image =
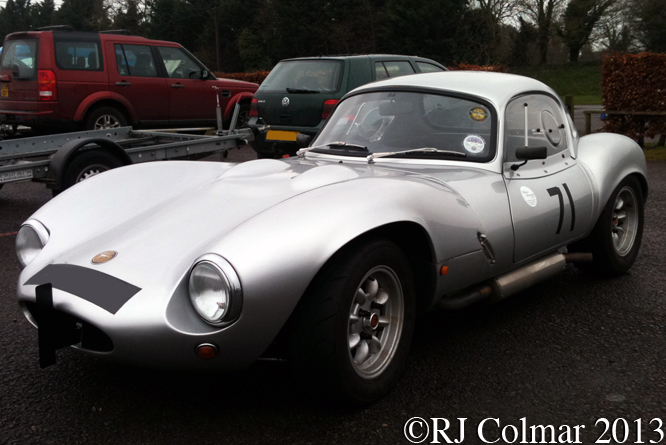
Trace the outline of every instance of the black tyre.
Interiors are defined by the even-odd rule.
[[[644,223],[644,200],[641,186],[635,177],[630,176],[624,179],[616,188],[611,195],[589,237],[573,250],[588,250],[592,252],[593,256],[592,270],[605,275],[617,275],[627,272],[633,264],[640,248]]]
[[[293,360],[299,369],[305,372],[315,384],[323,389],[357,403],[370,403],[382,397],[395,386],[405,366],[413,332],[415,312],[414,286],[410,267],[402,251],[393,243],[386,240],[378,239],[349,247],[335,256],[317,276],[292,318],[289,341]]]
[[[90,112],[85,121],[85,130],[94,130],[116,128],[127,126],[128,124],[127,120],[123,113],[116,108],[109,106],[103,106],[94,109]]]
[[[124,165],[117,157],[108,152],[100,150],[84,151],[76,156],[70,163],[65,170],[61,184],[62,188],[56,192],[54,190],[54,195],[61,191],[93,176],[111,169]]]
[[[248,123],[250,119],[250,104],[246,102],[240,104],[240,108],[236,128],[248,128]]]

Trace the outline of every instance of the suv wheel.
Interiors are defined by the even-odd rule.
[[[95,130],[124,127],[128,125],[127,120],[123,114],[117,109],[110,106],[104,106],[95,109],[91,112],[85,122],[85,126],[86,130]]]

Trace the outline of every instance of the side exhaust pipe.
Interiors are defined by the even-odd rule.
[[[476,302],[486,299],[493,301],[499,301],[558,274],[564,270],[568,261],[565,254],[553,253],[505,274],[498,276],[483,284],[473,288],[467,292],[453,297],[440,300],[438,307],[445,309],[460,309]]]

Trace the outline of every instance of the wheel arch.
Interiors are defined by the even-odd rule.
[[[371,230],[350,241],[339,249],[346,249],[351,243],[364,242],[372,238],[382,238],[393,242],[403,251],[410,265],[415,287],[417,307],[417,313],[422,313],[430,306],[434,297],[436,286],[436,271],[435,256],[432,241],[425,228],[414,222],[408,221],[401,221],[387,224]]]
[[[224,111],[223,115],[223,119],[230,119],[234,108],[237,103],[245,103],[250,104],[251,100],[254,96],[253,93],[247,92],[242,92],[233,96],[229,101]]]
[[[84,122],[93,111],[99,107],[108,106],[118,109],[125,117],[130,125],[137,120],[135,111],[130,103],[125,99],[118,95],[91,95],[86,98],[79,106],[74,116],[74,120]]]
[[[424,228],[415,222],[407,221],[399,221],[390,223],[374,228],[351,239],[341,246],[324,262],[310,281],[304,294],[306,296],[313,286],[336,258],[351,249],[356,249],[361,245],[369,242],[374,239],[384,239],[392,242],[398,246],[408,260],[412,274],[415,290],[417,314],[425,312],[431,305],[434,298],[436,286],[436,264],[434,264],[434,252],[432,241]],[[297,305],[304,304],[301,298]]]
[[[648,197],[647,166],[644,154],[641,148],[631,139],[621,135],[605,133],[598,133],[580,138],[578,149],[579,153],[578,159],[587,171],[593,184],[598,200],[595,205],[594,220],[598,219],[612,193],[622,180],[630,176],[634,176],[639,180],[644,201]]]
[[[53,190],[62,190],[63,177],[69,165],[78,154],[84,151],[91,150],[102,150],[111,154],[120,160],[124,165],[128,165],[132,163],[131,159],[127,153],[117,144],[113,141],[101,138],[88,138],[84,139],[77,139],[70,141],[62,146],[55,154],[51,160],[49,167],[54,180]],[[86,147],[91,144],[96,144],[99,148]]]

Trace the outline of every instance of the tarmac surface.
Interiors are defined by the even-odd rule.
[[[513,426],[520,435],[522,417],[529,437],[530,426],[548,426],[586,445],[615,436],[620,443],[627,427],[627,443],[645,442],[666,443],[666,293],[664,222],[666,218],[666,162],[648,162],[650,186],[643,243],[637,262],[629,273],[614,279],[596,279],[570,266],[564,273],[495,305],[474,307],[458,312],[435,311],[419,319],[408,365],[399,386],[385,398],[370,407],[356,408],[333,405],[308,390],[284,362],[259,362],[244,372],[228,375],[176,373],[120,366],[66,350],[58,351],[58,364],[41,371],[37,359],[37,332],[25,319],[15,300],[15,287],[20,268],[14,252],[15,233],[23,220],[52,197],[49,190],[37,183],[7,184],[0,192],[0,444],[394,444],[409,444],[404,431],[425,443],[435,443],[434,428],[443,428],[443,417],[455,425],[447,432],[452,440],[464,432],[463,444],[506,443],[512,440]],[[254,153],[247,147],[231,152],[229,160],[251,159]],[[458,418],[465,418],[462,430]]]

